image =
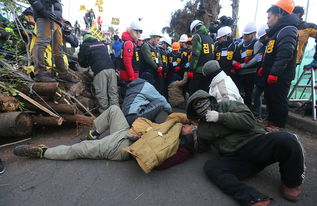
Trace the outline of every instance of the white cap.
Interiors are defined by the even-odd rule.
[[[257,28],[254,22],[251,22],[249,23],[245,26],[243,31],[242,34],[250,34],[256,32],[257,32]]]
[[[231,34],[232,32],[231,28],[228,26],[223,26],[225,27],[221,27],[217,32],[217,36],[216,39],[220,38],[227,35]]]
[[[188,38],[189,37],[185,34],[182,34],[180,37],[179,42],[187,42]]]
[[[266,31],[269,27],[265,24],[266,25],[262,25],[259,29],[258,27],[257,34],[257,38],[260,38],[264,36],[265,34],[266,36]]]
[[[162,34],[160,32],[156,31],[152,31],[150,34],[150,37],[155,36],[162,37]]]
[[[164,42],[168,44],[168,46],[171,46],[172,42],[171,38],[169,37],[164,36],[164,37],[160,39],[160,42]]]
[[[203,21],[197,20],[195,20],[191,23],[190,28],[190,32],[193,32],[193,30],[196,26],[204,24],[201,22]]]
[[[139,21],[133,21],[132,23],[131,21],[130,27],[131,29],[136,30],[143,30],[141,24],[141,22]]]

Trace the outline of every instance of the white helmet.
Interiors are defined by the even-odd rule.
[[[167,46],[171,46],[172,42],[171,43],[171,38],[170,37],[166,37],[166,36],[162,38],[161,37],[160,42],[165,42],[165,43],[169,45]]]
[[[132,23],[131,21],[130,27],[131,29],[136,30],[143,30],[141,24],[141,22],[139,21],[133,21]]]
[[[221,27],[217,32],[217,36],[216,39],[220,38],[224,36],[226,36],[232,33],[232,31],[230,27],[228,26],[223,26],[225,27]]]
[[[150,37],[162,37],[162,34],[160,32],[156,31],[152,31],[150,34]]]
[[[179,42],[187,42],[188,38],[189,37],[185,34],[182,34],[180,37]]]
[[[245,34],[250,34],[256,32],[257,32],[257,28],[254,22],[251,22],[247,24],[244,28],[243,33],[242,31],[243,36]]]
[[[258,29],[257,34],[257,38],[259,39],[265,35],[266,35],[266,31],[269,27],[265,24],[266,25],[263,25]]]
[[[193,30],[196,26],[201,25],[203,25],[202,21],[198,20],[195,20],[191,23],[190,28],[190,32],[193,32]]]

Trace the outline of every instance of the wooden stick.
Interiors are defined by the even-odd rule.
[[[26,141],[31,140],[31,138],[27,138],[27,139],[22,140],[10,143],[2,145],[0,147],[1,148],[8,146],[15,145],[13,144],[18,144]]]

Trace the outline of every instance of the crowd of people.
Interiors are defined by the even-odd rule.
[[[196,153],[207,151],[211,144],[219,151],[220,157],[207,161],[204,166],[204,170],[209,179],[224,192],[232,196],[241,205],[264,206],[274,203],[272,198],[240,181],[258,173],[271,164],[279,162],[281,178],[281,193],[285,199],[296,202],[299,198],[305,171],[303,149],[296,135],[278,130],[285,127],[288,115],[288,105],[287,96],[291,83],[295,76],[295,66],[300,64],[308,37],[317,38],[317,25],[302,21],[304,9],[295,5],[293,0],[280,0],[267,10],[268,19],[267,24],[257,28],[254,22],[246,24],[239,39],[234,39],[230,25],[230,18],[221,17],[220,22],[207,28],[201,20],[194,20],[189,26],[190,34],[183,34],[174,42],[157,31],[152,31],[148,37],[143,34],[144,29],[140,21],[133,21],[121,37],[115,35],[112,46],[113,54],[111,58],[109,47],[90,33],[80,30],[80,26],[75,24],[75,33],[83,35],[83,41],[80,45],[77,61],[81,67],[90,68],[93,73],[93,84],[100,114],[94,121],[94,126],[88,133],[84,141],[70,146],[61,145],[54,147],[21,145],[14,148],[14,154],[20,156],[61,160],[68,160],[80,158],[120,160],[135,158],[144,172],[149,173],[153,168],[165,169],[185,161]],[[63,40],[70,43],[74,47],[79,47],[70,22],[64,21],[63,27],[58,23],[62,21],[62,4],[57,0],[53,5],[56,12],[52,12],[44,0],[29,0],[34,12],[37,29],[37,37],[33,52],[33,59],[36,70],[34,81],[79,81],[68,74],[63,58]],[[47,73],[44,55],[46,47],[52,38],[54,39],[53,52],[58,76],[53,76]],[[91,28],[91,19],[95,18],[92,9],[85,15],[86,29]],[[169,115],[163,123],[155,123],[156,116],[164,111]],[[265,114],[262,113],[262,100],[263,92],[267,109]],[[185,113],[173,113],[173,108],[185,109]],[[317,50],[312,65],[317,67]],[[52,27],[54,31],[54,36],[48,35]],[[111,135],[103,137],[108,129]]]

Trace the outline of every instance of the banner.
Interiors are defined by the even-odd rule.
[[[102,6],[103,2],[103,0],[96,0],[96,1],[95,5],[98,6]]]
[[[120,20],[121,19],[117,18],[112,17],[111,24],[114,25],[119,25],[120,24]]]
[[[93,25],[93,27],[87,31],[90,33],[96,38],[101,41],[105,41],[106,39],[106,37],[104,33],[99,30],[96,26],[97,25]]]
[[[85,5],[80,5],[80,11],[86,11],[87,10]]]
[[[103,12],[103,7],[102,6],[98,6],[98,10],[99,12]]]

